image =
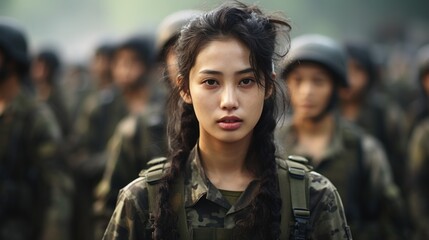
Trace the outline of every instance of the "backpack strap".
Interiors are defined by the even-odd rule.
[[[280,239],[289,239],[290,232],[289,225],[287,222],[287,217],[293,215],[295,221],[292,234],[294,240],[306,240],[309,227],[310,214],[309,205],[309,186],[307,173],[311,170],[307,165],[308,160],[300,156],[290,155],[286,161],[280,161],[278,174],[279,178],[280,195],[284,203],[289,202],[289,206],[282,205],[281,216],[281,223],[282,229]]]
[[[153,215],[157,210],[157,205],[156,207],[158,192],[159,194],[160,181],[163,177],[170,166],[165,157],[156,158],[148,162],[148,166],[152,166],[146,170],[141,172],[140,175],[146,178],[148,193],[148,198],[150,217],[153,221]],[[181,239],[189,239],[189,230],[188,232],[186,213],[184,203],[184,179],[181,173],[176,181],[173,185],[172,191],[171,204],[174,212],[176,212],[178,216],[177,227]]]
[[[309,192],[307,172],[311,170],[301,163],[308,162],[305,158],[298,156],[292,155],[288,157],[289,173],[291,196],[292,209],[295,220],[295,225],[293,235],[294,239],[299,240],[303,240],[307,239],[307,233],[309,229],[310,212],[309,207]]]
[[[281,225],[280,239],[285,240],[289,239],[290,233],[290,221],[292,214],[292,210],[291,212],[292,207],[290,199],[291,199],[291,192],[289,187],[290,185],[287,163],[283,160],[277,159],[278,167],[278,178],[279,184],[280,196],[282,200],[281,212],[281,220],[280,227]]]
[[[288,220],[293,216],[295,220],[292,235],[294,240],[305,240],[308,232],[310,215],[309,204],[309,192],[307,172],[311,169],[305,165],[308,161],[301,156],[290,155],[286,161],[282,160],[277,160],[278,166],[278,178],[281,198],[283,202],[281,210],[281,232],[280,239],[285,240],[289,239],[291,234]],[[170,166],[166,158],[157,158],[148,162],[149,169],[141,172],[140,175],[146,178],[148,193],[149,211],[153,219],[153,213],[157,211],[156,203],[159,190],[159,184],[166,171]],[[181,174],[173,186],[173,194],[171,199],[171,203],[174,211],[178,214],[178,222],[177,227],[181,239],[190,239],[187,223],[186,213],[184,203],[184,179]],[[225,236],[231,233],[229,232]]]

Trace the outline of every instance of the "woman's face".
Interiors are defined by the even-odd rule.
[[[301,119],[312,119],[318,117],[326,108],[334,90],[334,85],[330,74],[323,68],[316,64],[305,63],[297,65],[287,76],[286,79],[290,94],[291,101],[294,111],[295,116]]]
[[[429,95],[429,72],[425,74],[422,79],[422,85],[425,92],[428,97]]]
[[[351,57],[348,61],[348,73],[349,87],[340,89],[340,98],[344,100],[351,100],[356,99],[362,96],[364,93],[366,89],[369,82],[369,78],[368,74],[358,61],[352,58]]]
[[[167,72],[169,77],[169,81],[171,81],[171,85],[173,86],[177,84],[176,83],[175,81],[179,71],[178,68],[177,56],[176,52],[170,49],[166,55],[165,61],[166,63]]]
[[[144,75],[146,70],[143,62],[138,59],[138,55],[133,51],[129,49],[121,49],[115,56],[113,68],[113,77],[116,85],[121,89],[125,89],[131,86],[136,83],[138,79]]]
[[[187,103],[193,104],[196,116],[199,122],[200,136],[200,141],[211,142],[211,143],[220,142],[229,143],[244,140],[250,140],[255,126],[260,118],[263,108],[265,97],[265,89],[256,83],[254,71],[251,66],[249,60],[250,53],[248,48],[238,41],[232,38],[217,40],[208,43],[199,53],[189,75],[189,93],[182,96]]]

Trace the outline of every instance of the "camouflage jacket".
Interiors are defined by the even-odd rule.
[[[429,118],[423,121],[414,129],[409,146],[410,175],[411,181],[409,185],[410,189],[409,200],[411,209],[417,229],[417,239],[429,239],[429,207],[427,203],[429,202],[429,189],[428,187],[429,175]]]
[[[101,181],[96,188],[95,195],[96,200],[94,206],[94,212],[97,219],[97,239],[101,239],[102,235],[113,212],[119,191],[138,176],[140,170],[146,168],[146,163],[153,158],[165,155],[166,145],[164,125],[162,120],[157,113],[148,109],[140,114],[133,115],[129,115],[120,122],[113,136],[109,142],[107,151],[109,156],[103,176]]]
[[[232,207],[216,187],[209,181],[205,174],[196,150],[194,148],[189,157],[185,174],[185,183],[184,204],[190,232],[194,229],[203,228],[234,228],[235,225],[234,218],[237,214],[247,207],[254,197],[260,184],[258,180],[252,181],[235,204]],[[145,177],[140,177],[121,190],[115,210],[105,233],[104,240],[119,239],[151,239],[151,225],[149,218],[147,183]],[[342,206],[341,200],[334,186],[324,177],[314,172],[310,172],[309,177],[310,199],[310,223],[311,229],[309,235],[312,239],[352,239],[347,225]]]
[[[403,170],[406,166],[405,155],[406,150],[405,148],[407,136],[408,126],[405,114],[395,103],[382,96],[377,96],[373,95],[369,95],[362,105],[358,116],[354,123],[366,131],[381,142],[387,156],[387,159],[391,167],[392,177],[397,186],[401,188],[402,191],[406,190],[404,187],[405,175]]]
[[[393,183],[391,170],[383,149],[378,141],[351,123],[337,117],[331,142],[320,159],[318,165],[313,165],[311,156],[298,146],[298,137],[293,123],[287,123],[277,130],[276,137],[279,148],[283,149],[281,155],[290,154],[302,155],[308,158],[316,171],[327,177],[336,186],[344,204],[346,215],[355,239],[401,239],[403,227],[398,219],[403,219],[404,204],[397,186]]]
[[[122,97],[119,91],[116,87],[112,86],[111,87],[95,92],[85,100],[85,102],[74,126],[74,133],[71,137],[71,142],[72,148],[70,151],[74,153],[70,161],[72,167],[77,167],[78,171],[90,176],[98,174],[100,169],[90,164],[100,159],[103,170],[105,161],[105,152],[109,139],[112,137],[117,125],[121,119],[125,117],[128,112]]]
[[[51,111],[46,105],[38,103],[32,98],[21,92],[0,116],[0,239],[22,239],[43,239],[59,239],[68,239],[67,225],[69,220],[70,204],[69,194],[72,189],[72,183],[63,170],[61,160],[58,153],[58,144],[61,139],[60,129]]]

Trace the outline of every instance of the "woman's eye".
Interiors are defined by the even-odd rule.
[[[322,86],[324,83],[323,79],[319,78],[315,78],[314,77],[313,82],[316,86]]]
[[[243,79],[242,81],[241,79],[240,85],[242,85],[247,86],[253,84],[255,81],[252,79]]]
[[[209,86],[213,86],[217,84],[217,81],[212,79],[208,79],[210,80],[205,80],[203,83]]]

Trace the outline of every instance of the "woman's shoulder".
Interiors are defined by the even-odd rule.
[[[309,178],[310,198],[311,225],[313,226],[311,235],[313,239],[352,239],[350,229],[347,222],[343,205],[339,194],[335,186],[329,181],[331,180],[316,172],[312,171],[308,174]]]
[[[314,171],[310,171],[309,173],[308,171],[309,184],[310,190],[313,189],[313,191],[334,191],[338,190],[336,188],[327,177],[324,176],[319,173]]]
[[[337,189],[328,178],[315,171],[312,171],[312,167],[307,165],[307,161],[306,158],[299,156],[292,155],[288,157],[288,160],[277,159],[277,164],[280,170],[282,168],[286,170],[291,178],[301,179],[306,182],[307,182],[306,186],[308,187],[310,194],[310,203],[316,203],[326,199],[328,196],[337,194]]]
[[[141,176],[131,182],[119,191],[118,199],[116,205],[122,205],[122,206],[135,208],[135,210],[142,212],[148,212],[148,185],[147,178]]]

